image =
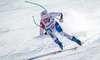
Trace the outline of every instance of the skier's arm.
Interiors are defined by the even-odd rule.
[[[53,17],[59,16],[60,17],[59,21],[62,22],[63,22],[63,14],[58,12],[50,12],[52,13],[48,13]]]
[[[43,35],[44,29],[42,28],[40,28],[40,36]]]
[[[41,21],[40,23],[40,35],[43,35],[44,33],[44,29],[45,27],[43,23]]]

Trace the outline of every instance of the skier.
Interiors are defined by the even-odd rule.
[[[60,36],[61,35],[72,41],[76,42],[77,44],[81,46],[82,45],[80,40],[75,37],[76,36],[71,36],[63,31],[63,30],[57,21],[54,20],[54,17],[59,16],[60,17],[59,22],[61,22],[62,24],[63,20],[63,14],[58,12],[52,12],[48,13],[47,11],[42,11],[41,14],[40,28],[40,36],[45,34],[46,35],[50,35],[56,44],[58,44],[61,49],[62,50],[63,50],[63,46],[62,41],[61,43],[55,34],[54,35],[54,30],[56,30],[59,34],[60,32]],[[44,33],[44,31],[45,31],[45,32]]]

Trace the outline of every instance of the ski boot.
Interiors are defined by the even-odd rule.
[[[77,44],[81,46],[82,45],[81,41],[73,36],[72,41],[76,42]]]
[[[57,39],[58,40],[53,41],[57,44],[58,44],[61,49],[62,50],[63,50],[63,46],[61,42]]]

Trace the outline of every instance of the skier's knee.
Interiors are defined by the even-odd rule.
[[[50,29],[48,29],[46,30],[47,34],[49,34],[53,31]]]

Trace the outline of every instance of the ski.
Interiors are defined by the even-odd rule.
[[[54,54],[56,54],[62,52],[62,50],[58,50],[60,51],[55,51]]]
[[[66,49],[64,50],[59,50],[54,52],[54,54],[60,53],[66,51]],[[80,47],[74,47],[70,49],[68,50],[76,50]]]
[[[57,54],[62,52],[69,51],[77,50],[79,47],[71,47],[73,48],[63,49],[65,50],[60,50],[52,52],[47,53],[40,55],[27,59],[25,60],[32,60],[44,57]]]

